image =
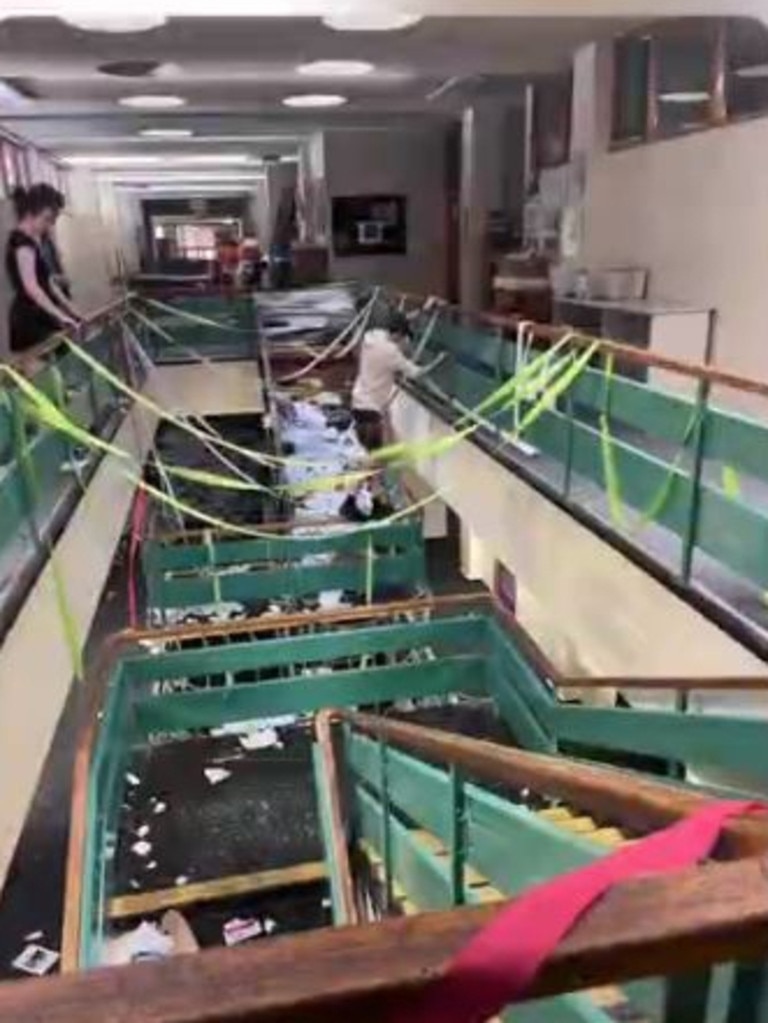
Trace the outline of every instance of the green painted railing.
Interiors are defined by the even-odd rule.
[[[42,425],[26,411],[25,399],[12,387],[0,383],[0,595],[12,601],[11,591],[24,567],[46,559],[51,534],[57,532],[56,516],[69,514],[83,495],[86,485],[101,458],[100,452],[82,450],[62,433]],[[107,382],[93,376],[74,355],[60,348],[49,355],[45,364],[31,380],[59,409],[92,434],[108,438],[120,424],[123,407],[120,396]],[[114,321],[92,330],[88,343],[91,353],[125,380],[127,371],[120,340],[120,325]]]
[[[160,331],[151,329],[138,318],[131,318],[132,326],[152,360],[158,364],[183,363],[203,358],[216,360],[255,358],[258,350],[258,319],[254,296],[242,294],[222,295],[194,295],[180,294],[161,299],[164,304],[179,312],[181,316],[155,306],[151,295],[136,305],[139,311],[154,322]],[[200,322],[184,318],[184,314],[198,318]]]
[[[150,540],[143,547],[143,566],[150,606],[160,611],[221,601],[242,602],[307,598],[329,590],[342,590],[381,601],[387,598],[387,591],[400,590],[413,593],[426,588],[427,578],[424,547],[419,520],[401,522],[367,531],[358,527],[350,531],[325,533],[296,539],[275,534],[274,539],[242,539],[194,535],[183,542],[159,538]]]
[[[122,796],[124,763],[131,746],[146,744],[152,736],[180,737],[229,723],[288,714],[308,714],[328,708],[376,707],[401,700],[456,696],[491,697],[517,746],[536,752],[557,753],[562,745],[583,747],[585,758],[598,748],[610,753],[649,754],[687,766],[727,769],[744,778],[744,789],[758,785],[768,776],[768,748],[758,740],[762,724],[746,719],[616,709],[601,711],[563,705],[527,656],[519,640],[494,614],[476,612],[424,620],[335,625],[308,617],[290,633],[256,639],[233,632],[227,643],[124,657],[110,679],[92,761],[88,814],[86,867],[83,880],[80,964],[96,965],[103,931],[103,903],[115,893],[107,854]],[[495,797],[470,787],[462,795],[471,827],[467,850],[473,864],[506,891],[515,891],[544,875],[582,861],[589,848],[579,840],[551,838],[549,829]],[[384,769],[390,791],[405,816],[421,815],[422,824],[447,843],[455,825],[454,784],[426,764],[414,765],[393,752],[382,769],[370,742],[361,740],[352,750],[353,764],[365,778]],[[459,902],[470,894],[455,891],[456,875],[447,861],[423,877],[428,905],[442,904],[452,891]],[[406,872],[427,870],[408,845],[409,837],[394,828],[387,839]],[[539,839],[551,849],[541,864],[531,852]],[[511,828],[521,855],[509,857]],[[371,822],[378,812],[369,797],[366,811]],[[184,681],[181,692],[168,684]]]
[[[524,456],[504,439],[514,422],[512,410],[493,415],[478,436],[490,442],[489,450],[506,457],[547,493],[602,524],[604,532],[613,533],[688,588],[705,595],[715,586],[717,599],[741,616],[745,605],[751,605],[750,618],[763,625],[768,621],[768,608],[762,608],[768,578],[768,423],[715,405],[706,379],[700,383],[696,397],[687,398],[592,364],[560,399],[534,422],[523,438],[538,450],[538,456]],[[441,414],[454,421],[467,408],[475,407],[515,371],[517,341],[486,328],[456,323],[444,312],[431,334],[422,362],[444,352],[449,356],[431,375],[431,384],[414,385],[427,399],[441,403]],[[611,512],[605,438],[601,433],[600,416],[606,416],[609,455],[618,478],[624,512],[620,520]],[[706,556],[727,575],[722,593],[712,581],[712,567],[703,577],[699,557]],[[666,529],[666,542],[650,544],[647,529],[653,523]],[[736,609],[732,604],[733,575],[746,592]],[[592,484],[592,491],[585,491],[582,483]]]

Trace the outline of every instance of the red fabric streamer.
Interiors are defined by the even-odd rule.
[[[138,556],[143,537],[148,509],[148,497],[145,490],[139,489],[134,500],[131,519],[128,558],[128,606],[130,627],[135,629],[139,627],[137,581],[137,568]]]
[[[666,873],[692,866],[712,852],[725,823],[733,817],[768,807],[752,802],[725,801],[713,803],[685,819],[596,861],[592,864],[536,886],[513,900],[459,952],[449,965],[443,977],[403,1011],[398,1012],[396,1023],[483,1023],[513,1003],[523,1000],[540,970],[582,915],[616,884],[642,875]]]

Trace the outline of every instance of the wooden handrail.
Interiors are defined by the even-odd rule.
[[[462,768],[470,775],[487,782],[499,782],[521,789],[527,787],[540,794],[564,800],[579,810],[586,811],[601,820],[642,834],[668,825],[707,805],[711,797],[640,777],[615,769],[588,765],[548,755],[528,753],[494,743],[382,717],[343,710],[338,715],[361,732],[422,756]],[[727,825],[723,832],[722,855],[728,858],[739,858],[768,850],[768,813],[741,818]]]
[[[325,710],[318,713],[315,718],[315,735],[321,757],[326,784],[328,788],[331,836],[331,847],[329,851],[335,865],[339,883],[339,895],[342,905],[343,919],[349,924],[360,924],[360,919],[356,898],[348,846],[344,824],[339,773],[337,769],[337,760],[333,744],[332,723],[337,714],[331,710]]]
[[[48,980],[0,984],[0,1021],[44,1020],[48,1023],[103,1023],[104,1019],[146,1020],[161,1023],[338,1023],[339,1019],[365,1019],[367,1023],[383,1023],[396,1017],[396,1011],[441,977],[450,958],[498,911],[497,907],[477,907],[388,920],[372,925],[315,931],[291,937],[272,939],[235,949],[217,949],[158,962],[68,975]],[[758,960],[768,955],[768,884],[765,861],[757,858],[730,863],[709,865],[660,877],[647,877],[615,887],[580,920],[543,967],[527,995],[531,999],[643,977],[698,970],[720,962]]]
[[[558,686],[585,689],[596,689],[607,688],[624,690],[643,689],[664,691],[669,690],[681,692],[714,691],[746,692],[751,691],[768,691],[768,677],[735,677],[670,678],[604,677],[571,677],[558,681]]]
[[[537,340],[553,344],[567,337],[574,346],[582,348],[597,346],[600,351],[610,354],[623,361],[668,371],[697,380],[706,380],[713,384],[768,398],[768,383],[708,364],[695,363],[662,355],[617,341],[589,335],[577,328],[532,322],[522,317],[485,312],[475,313],[444,302],[442,307],[461,317],[498,330],[517,331],[522,324],[529,324],[531,335]],[[423,303],[427,297],[398,292],[402,297]]]

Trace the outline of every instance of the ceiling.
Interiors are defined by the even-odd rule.
[[[133,154],[162,151],[286,153],[296,150],[297,139],[313,129],[331,126],[373,128],[451,113],[470,92],[507,88],[511,99],[522,94],[522,83],[530,76],[567,69],[574,49],[582,43],[620,31],[627,22],[613,18],[427,18],[411,28],[395,32],[339,32],[326,27],[319,18],[173,18],[158,29],[143,33],[113,34],[85,32],[54,18],[28,18],[0,21],[0,65],[3,77],[30,97],[27,102],[0,102],[0,118],[14,131],[60,154],[115,153]],[[296,67],[311,60],[362,60],[376,65],[372,73],[355,79],[321,79],[297,74]],[[182,111],[142,113],[120,107],[118,99],[137,93],[172,93],[188,101]],[[286,96],[303,92],[341,93],[349,99],[344,107],[329,111],[290,111],[281,104]],[[154,60],[164,66],[159,76],[126,79],[108,76],[97,70],[104,62]],[[186,128],[195,132],[195,139],[170,143],[140,138],[142,128]]]

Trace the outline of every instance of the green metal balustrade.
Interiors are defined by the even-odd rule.
[[[379,707],[405,700],[487,698],[515,744],[528,751],[554,754],[565,741],[622,752],[650,753],[678,764],[727,767],[744,775],[745,788],[760,787],[768,775],[768,752],[758,738],[763,725],[747,719],[622,710],[595,711],[560,704],[554,690],[527,659],[518,639],[490,609],[416,620],[376,618],[376,608],[370,608],[370,621],[333,624],[307,616],[303,627],[258,638],[232,634],[224,645],[168,648],[120,659],[108,680],[89,775],[86,854],[82,877],[80,965],[95,965],[105,928],[105,905],[115,892],[110,857],[126,786],[125,775],[133,750],[155,741],[181,741],[230,723],[292,714],[309,715],[327,708]],[[548,828],[494,794],[470,787],[465,794],[471,824],[469,861],[503,891],[514,892],[536,880],[585,861],[600,852],[581,839],[552,837]],[[419,821],[443,842],[449,841],[453,809],[449,776],[430,766],[393,753],[387,764],[390,793],[400,813]],[[409,848],[409,836],[400,829],[397,818],[392,825],[394,875],[424,908],[446,904],[454,890],[449,861],[434,862]],[[370,739],[350,738],[349,763],[358,780],[358,802],[364,837],[380,847],[381,809],[371,785],[381,766]],[[472,891],[460,892],[458,900],[472,901]]]
[[[599,525],[602,535],[615,537],[642,554],[645,564],[659,566],[682,590],[711,596],[718,606],[764,629],[768,628],[768,457],[768,422],[717,405],[705,380],[692,398],[622,375],[620,361],[610,373],[597,356],[576,382],[533,423],[523,439],[537,450],[528,456],[508,441],[515,420],[512,409],[490,416],[475,436],[487,450],[562,504]],[[442,352],[448,356],[427,381],[410,386],[452,422],[480,403],[515,371],[517,340],[489,329],[456,323],[447,312],[440,317],[430,335],[422,361],[426,363]],[[609,495],[611,471],[618,480],[619,495]],[[744,396],[729,389],[728,399],[738,401]],[[696,386],[686,377],[688,391]]]
[[[368,530],[360,528],[325,531],[299,537],[275,534],[274,539],[256,539],[194,534],[183,540],[153,538],[144,545],[142,554],[149,606],[158,612],[223,601],[249,604],[260,601],[298,600],[316,597],[323,591],[345,591],[360,599],[381,601],[426,590],[426,562],[420,522],[415,519]]]

